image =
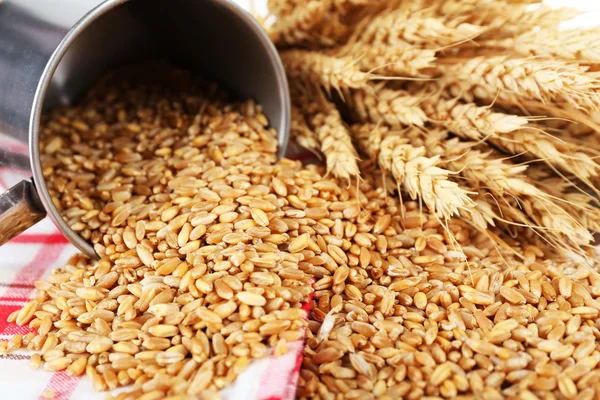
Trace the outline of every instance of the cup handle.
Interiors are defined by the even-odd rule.
[[[47,215],[39,199],[34,185],[31,180],[24,180],[11,188],[6,192],[0,195],[0,246],[43,219]]]

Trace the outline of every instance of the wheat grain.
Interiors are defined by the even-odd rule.
[[[434,396],[440,397],[471,396],[479,390],[493,391],[494,396],[525,396],[523,388],[511,384],[512,376],[534,375],[546,368],[547,363],[533,356],[547,348],[546,358],[572,360],[552,367],[555,375],[573,373],[575,346],[561,343],[566,340],[565,331],[554,330],[558,325],[567,324],[594,343],[594,328],[588,330],[577,321],[578,315],[585,315],[593,321],[593,308],[554,309],[545,307],[557,304],[557,293],[553,288],[560,282],[572,281],[573,287],[581,284],[582,295],[589,296],[592,289],[590,275],[583,266],[575,268],[587,278],[580,279],[562,272],[577,263],[555,264],[549,261],[547,269],[533,270],[525,267],[508,252],[502,252],[474,236],[457,234],[464,226],[454,219],[448,228],[462,241],[464,256],[446,262],[438,261],[432,249],[415,243],[427,243],[417,225],[410,241],[405,243],[419,253],[397,258],[388,256],[396,231],[395,222],[403,218],[396,214],[390,218],[391,224],[384,234],[390,246],[376,250],[361,247],[352,235],[347,237],[357,248],[346,264],[328,272],[315,283],[316,289],[298,391],[299,398],[346,396],[374,396],[375,392],[391,398]],[[377,193],[369,192],[369,202],[380,216],[385,215],[375,204],[386,204],[396,209],[381,189]],[[540,380],[534,393],[550,393],[559,389]],[[362,254],[369,254],[371,260],[365,262],[381,272],[368,273],[360,265]],[[444,227],[428,228],[450,248],[449,237],[442,234]],[[352,271],[362,277],[360,293],[355,292],[357,278],[352,279]],[[416,202],[407,202],[405,213],[419,210]],[[368,182],[374,177],[366,170],[362,176]],[[474,281],[473,285],[465,283],[470,270]],[[389,308],[387,300],[389,294],[396,300]],[[456,351],[451,342],[460,341],[460,351]],[[533,249],[535,259],[545,254]],[[512,340],[516,343],[507,347],[505,343]],[[408,359],[412,365],[403,364]]]
[[[313,190],[295,186],[296,172],[303,183],[320,181],[320,175],[303,175],[298,163],[287,161],[275,166],[276,138],[260,108],[252,102],[228,104],[221,100],[227,96],[175,71],[161,71],[167,75],[144,78],[151,81],[118,81],[97,87],[82,105],[55,111],[46,117],[47,130],[41,146],[47,149],[46,140],[59,144],[42,160],[54,170],[45,170],[54,197],[71,224],[81,224],[104,257],[96,263],[78,254],[63,268],[57,268],[47,281],[36,283],[46,294],[25,306],[14,318],[16,322],[38,327],[41,340],[31,339],[31,347],[42,351],[47,371],[67,370],[70,375],[88,374],[97,390],[112,389],[135,382],[136,389],[128,395],[164,398],[167,391],[178,395],[205,389],[220,390],[244,370],[250,359],[268,355],[266,344],[280,343],[277,352],[283,355],[286,339],[296,340],[305,324],[302,313],[288,313],[286,322],[272,323],[277,312],[297,308],[310,291],[308,274],[289,268],[300,261],[300,256],[280,251],[270,240],[279,235],[288,243],[298,236],[299,220],[310,214],[310,226],[327,217],[328,213],[310,211],[283,219],[282,206],[288,187],[307,201],[312,200]],[[81,143],[64,124],[71,124],[66,116],[85,119],[85,110],[103,108],[114,115],[120,114],[122,102],[102,104],[104,98],[120,99],[141,111],[104,122],[103,134]],[[190,361],[186,379],[178,381],[177,368]],[[180,80],[187,91],[179,92],[160,85],[175,84]],[[9,351],[23,344],[19,334],[8,343]],[[99,174],[84,176],[88,163],[98,166]],[[262,285],[250,274],[264,273],[271,279]],[[202,103],[213,111],[203,116],[196,114]],[[95,126],[92,120],[87,120],[81,134]],[[245,334],[241,320],[255,328]],[[120,161],[105,171],[100,166],[111,165],[113,158]],[[67,191],[62,186],[63,181],[73,182]],[[168,119],[170,128],[157,128]],[[210,369],[213,379],[203,379]],[[123,138],[123,128],[132,133]],[[88,205],[97,212],[88,215]],[[122,373],[136,372],[124,379]],[[187,103],[187,107],[169,106]],[[156,368],[166,369],[157,375]]]

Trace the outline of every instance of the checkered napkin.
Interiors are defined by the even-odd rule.
[[[51,269],[64,265],[70,256],[77,252],[49,220],[45,219],[40,223],[3,246],[0,246],[0,340],[7,340],[16,334],[26,334],[31,331],[27,326],[21,327],[6,322],[8,315],[23,306],[34,294],[34,282],[49,275]],[[0,354],[0,399],[17,399],[24,400],[53,398],[57,400],[100,400],[105,398],[104,394],[95,392],[89,380],[84,377],[70,377],[64,371],[55,373],[46,372],[41,369],[36,371],[32,370],[29,365],[31,354],[24,351],[18,351],[4,356]],[[294,398],[302,359],[303,342],[299,341],[288,344],[289,352],[280,358],[271,357],[256,361],[229,387],[222,391],[223,398],[230,400],[290,400]],[[30,178],[18,171],[0,167],[0,194],[20,180]],[[306,155],[298,153],[296,149],[294,159],[306,159]]]

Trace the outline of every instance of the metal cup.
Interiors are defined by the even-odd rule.
[[[4,0],[0,5],[0,168],[17,169],[32,177],[15,183],[7,192],[0,194],[0,246],[44,218],[47,213],[63,234],[85,254],[96,256],[92,246],[71,230],[53,204],[43,177],[39,154],[40,119],[44,110],[73,101],[105,72],[125,64],[138,62],[145,59],[166,59],[172,64],[195,72],[204,77],[221,83],[242,97],[257,99],[278,133],[280,156],[286,151],[290,119],[290,99],[284,70],[275,48],[258,23],[241,8],[225,0]]]

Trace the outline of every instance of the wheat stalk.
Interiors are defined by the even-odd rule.
[[[353,91],[347,100],[348,106],[351,110],[354,118],[357,122],[385,123],[393,127],[408,125],[424,126],[427,118],[420,105],[423,99],[417,96],[413,96],[404,91],[389,89],[379,86],[372,86],[361,90]]]
[[[341,92],[343,89],[356,88],[360,88],[366,85],[371,78],[370,75],[359,70],[355,61],[348,57],[337,57],[323,54],[318,52],[305,50],[287,50],[280,53],[281,58],[283,62],[289,77],[296,79],[308,81],[323,87],[329,92],[333,89]]]
[[[548,58],[552,59],[557,58],[567,60],[575,60],[592,63],[600,61],[600,29],[579,29],[569,30],[541,29],[539,30],[532,30],[517,37],[497,40],[489,40],[479,43],[483,46],[510,50],[524,56],[534,56]]]
[[[441,80],[443,85],[447,85],[451,94],[472,101],[476,98],[487,100],[493,99],[497,96],[504,101],[516,101],[520,98],[542,102],[565,102],[577,107],[581,106],[591,109],[597,109],[600,105],[600,95],[597,90],[599,82],[597,73],[589,73],[585,67],[560,61],[527,59],[509,59],[502,56],[488,58],[479,57],[466,62],[443,67],[445,75]]]

